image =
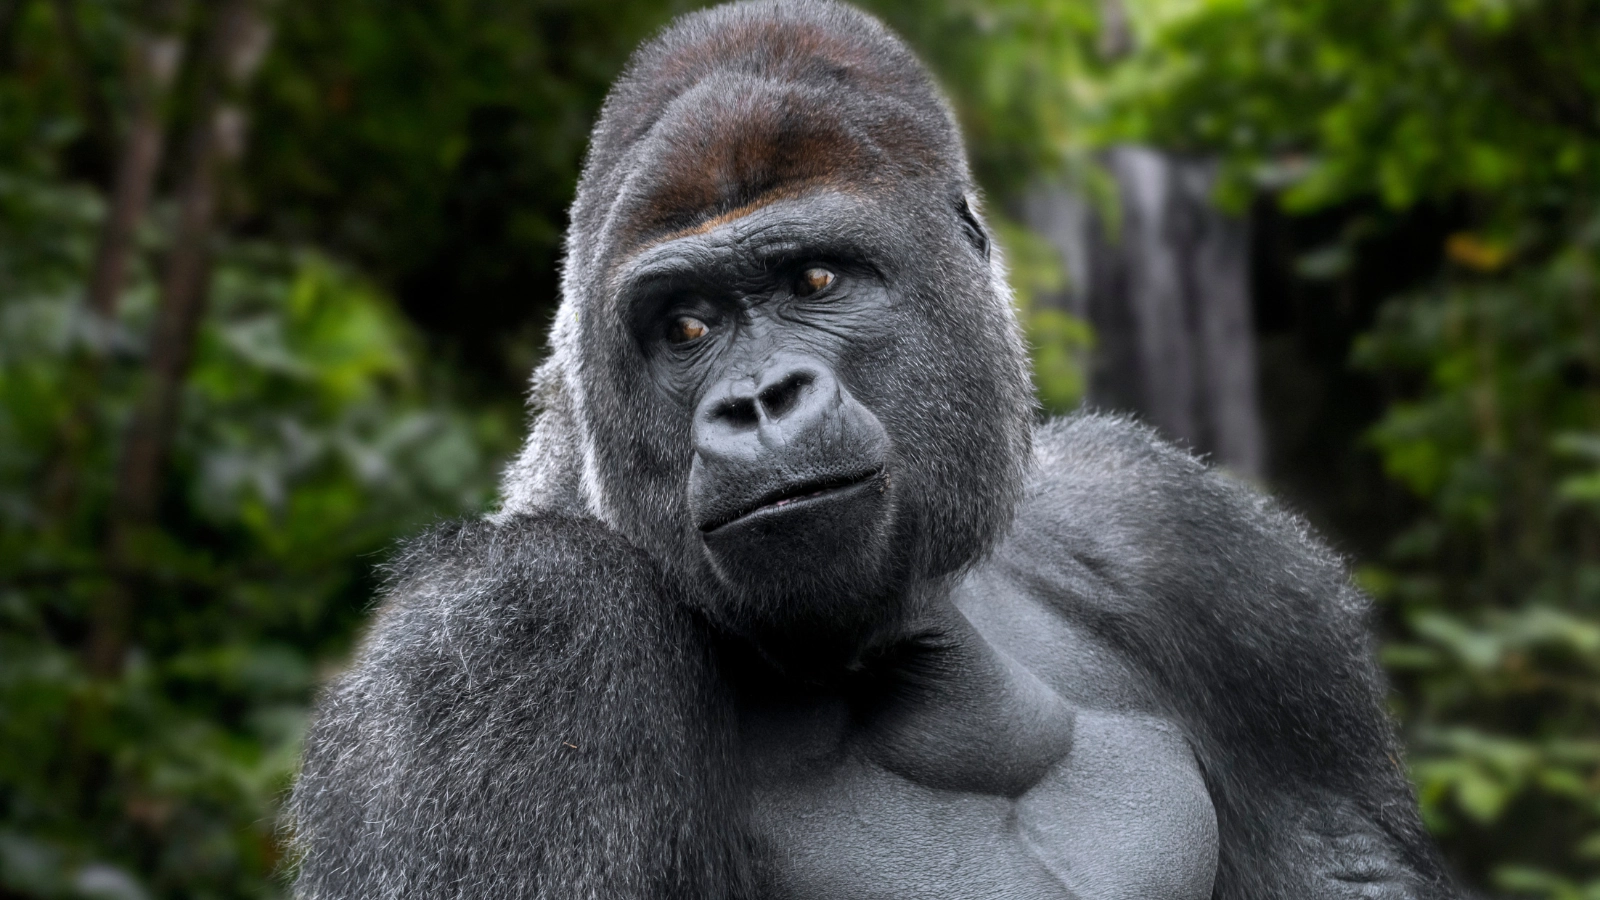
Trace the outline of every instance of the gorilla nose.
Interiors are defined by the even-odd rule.
[[[697,448],[721,455],[735,449],[726,443],[741,444],[754,440],[772,450],[774,444],[786,444],[818,424],[839,407],[839,388],[830,375],[815,367],[793,367],[785,366],[742,382],[726,382],[704,402],[697,420]]]

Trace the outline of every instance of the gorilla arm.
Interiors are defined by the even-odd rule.
[[[323,697],[291,803],[300,866],[294,894],[306,899],[410,897],[508,898],[512,897],[717,898],[748,894],[732,799],[729,706],[714,673],[703,628],[672,595],[649,559],[597,522],[542,512],[444,527],[412,543],[395,567],[388,597],[353,666]]]
[[[1184,729],[1196,754],[1217,814],[1220,844],[1215,898],[1441,898],[1455,896],[1421,825],[1383,702],[1384,683],[1373,659],[1366,600],[1350,586],[1342,562],[1310,535],[1306,525],[1258,493],[1156,439],[1145,429],[1112,417],[1082,416],[1046,424],[1035,434],[1036,471],[1013,533],[996,560],[1002,568],[1032,571],[1064,616],[1096,634],[1150,676],[1164,711]]]

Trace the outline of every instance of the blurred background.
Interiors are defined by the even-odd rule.
[[[692,3],[628,0],[0,0],[0,898],[228,898],[284,895],[277,821],[313,690],[345,660],[394,542],[434,520],[484,512],[525,424],[524,389],[556,302],[560,236],[594,112],[632,47]],[[1468,884],[1489,893],[1570,900],[1600,896],[1600,3],[1566,0],[870,0],[937,72],[964,127],[1031,341],[1044,406],[1128,409],[1300,508],[1344,552],[1377,602],[1393,696],[1427,822]]]

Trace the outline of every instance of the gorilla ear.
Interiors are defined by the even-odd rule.
[[[985,228],[978,219],[972,208],[967,196],[961,195],[955,199],[956,212],[967,238],[986,261],[990,258],[990,238]]]

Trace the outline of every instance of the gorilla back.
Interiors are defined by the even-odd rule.
[[[603,107],[572,212],[561,307],[534,389],[538,415],[494,517],[428,535],[400,555],[379,616],[350,669],[325,694],[292,801],[300,897],[605,897],[1429,898],[1453,896],[1416,816],[1372,659],[1364,601],[1300,521],[1123,420],[1087,416],[1038,426],[1019,332],[952,118],[921,65],[880,23],[848,7],[819,0],[757,0],[688,15],[639,51]]]

